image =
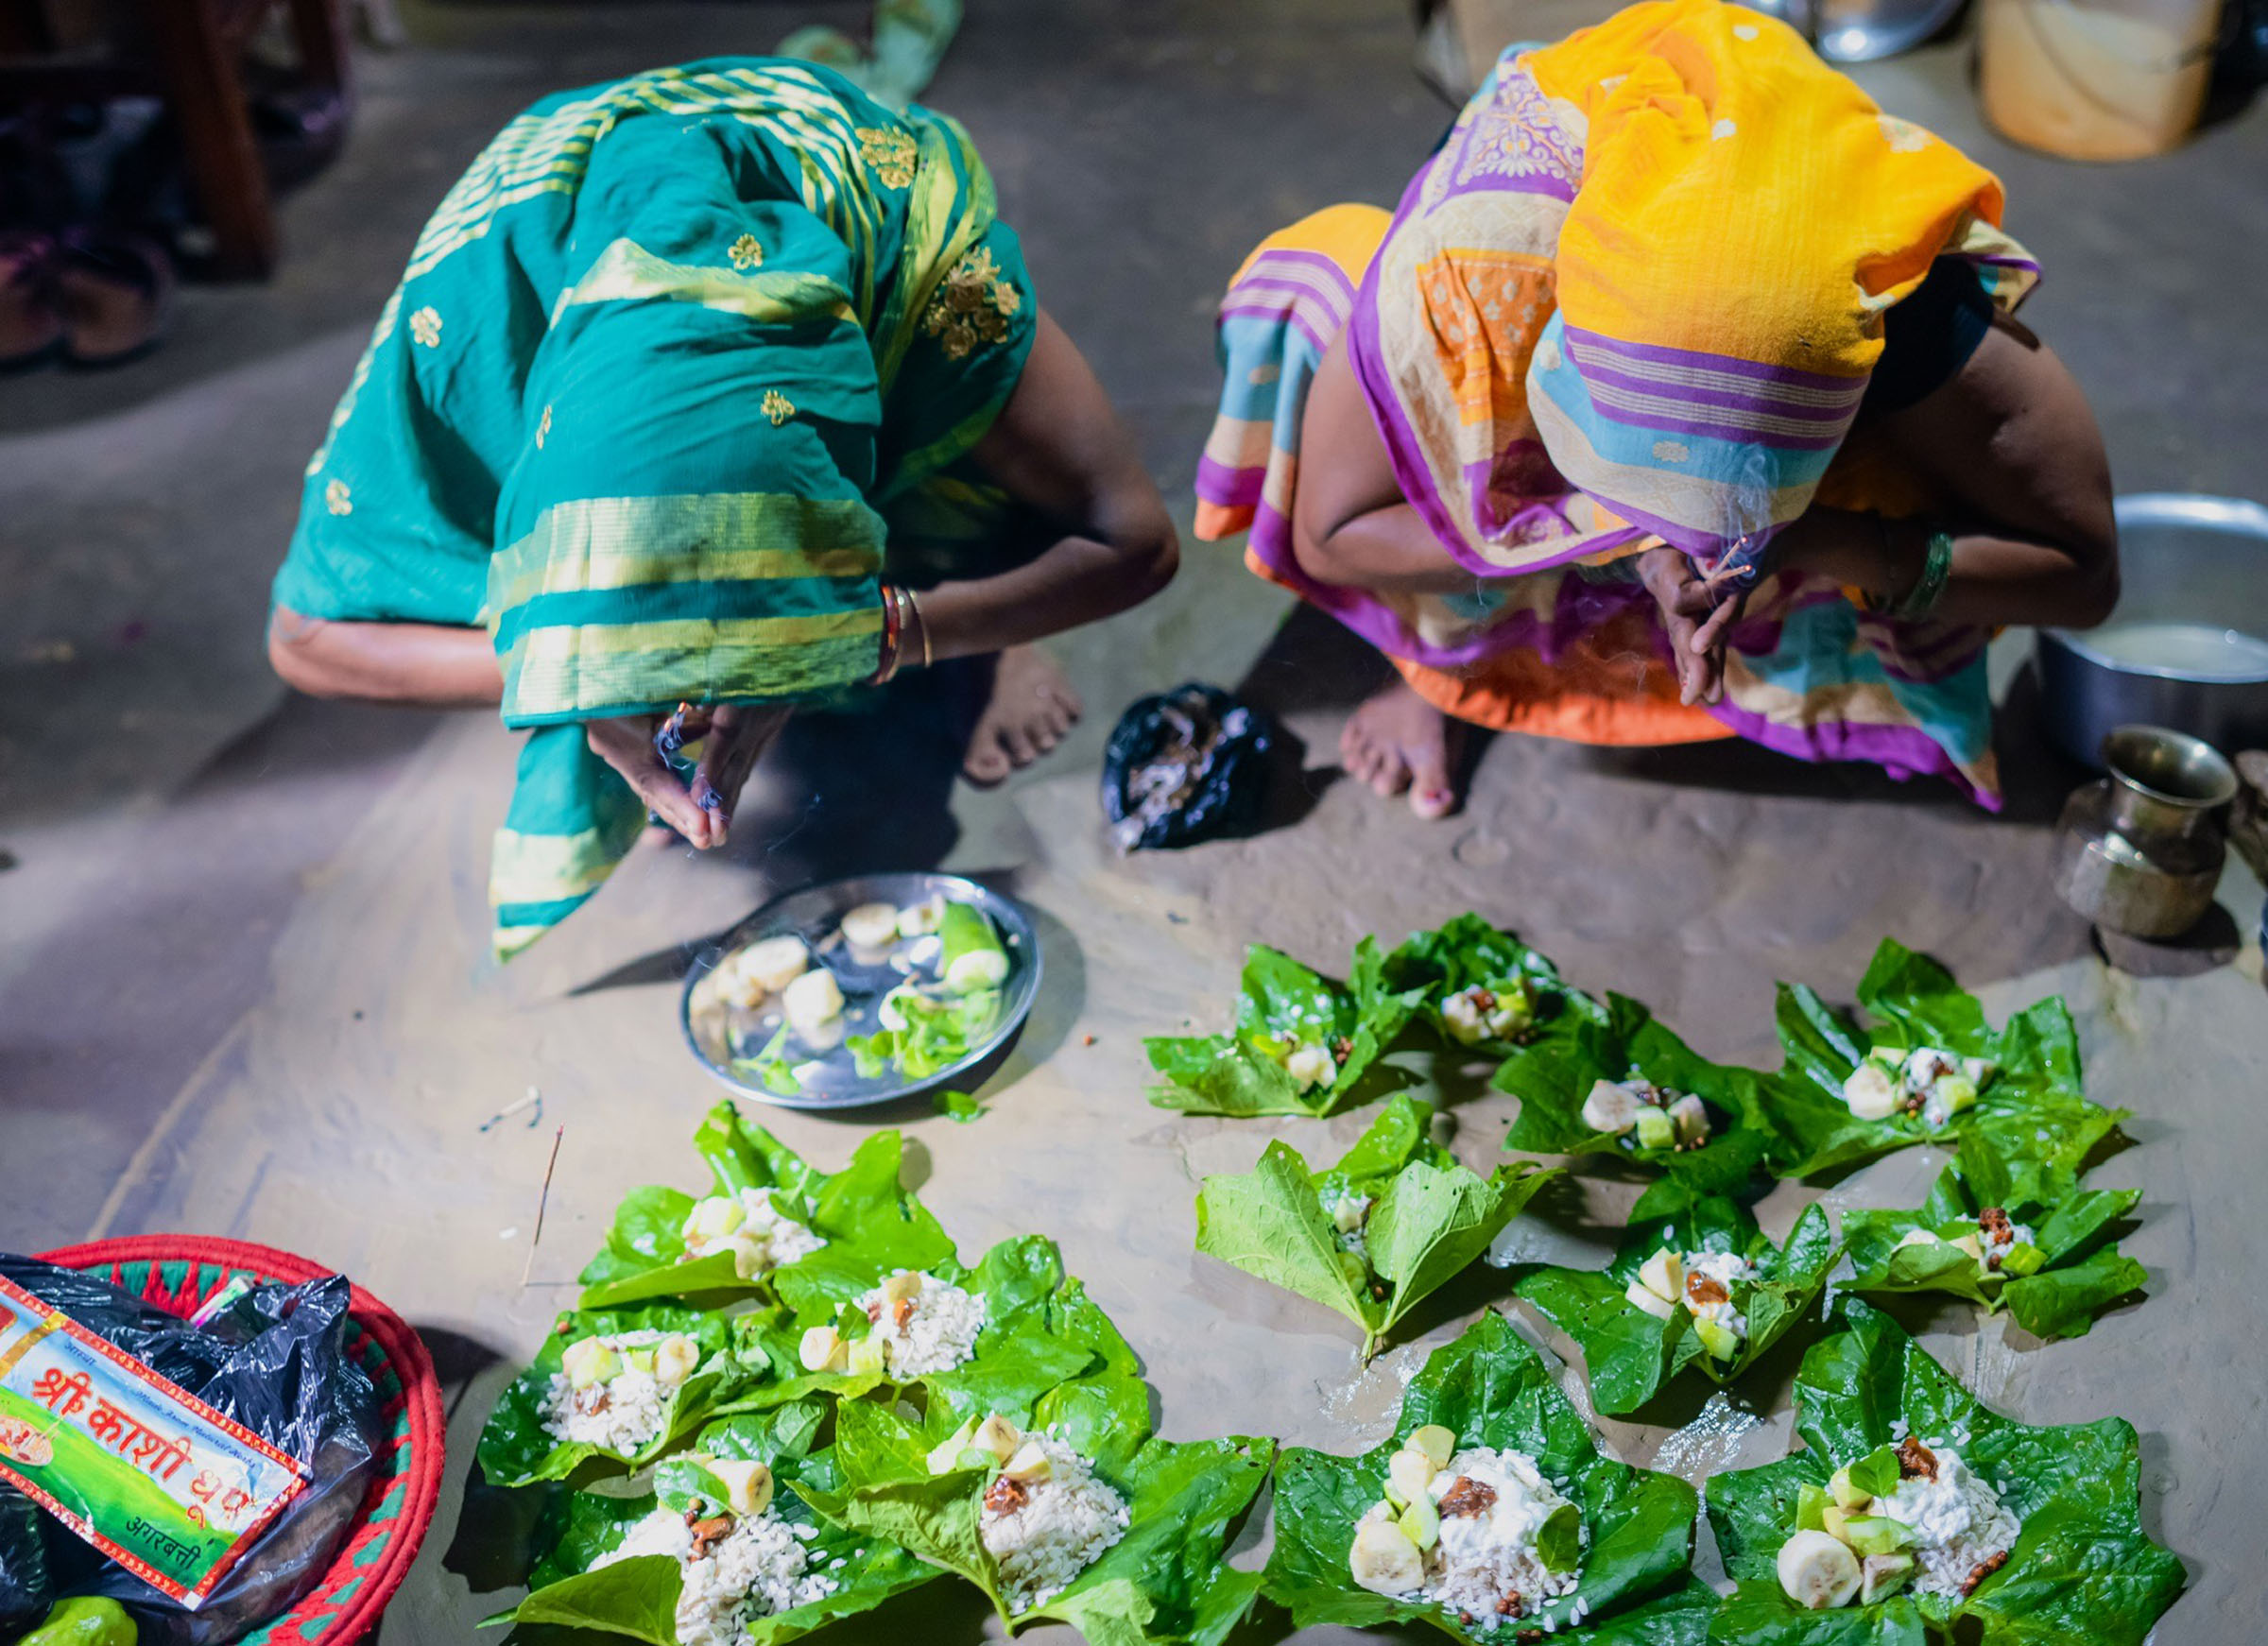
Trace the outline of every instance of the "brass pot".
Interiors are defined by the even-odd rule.
[[[2238,779],[2226,759],[2201,739],[2159,727],[2123,726],[2104,739],[2103,759],[2110,776],[2073,793],[2062,814],[2053,875],[2056,889],[2073,908],[2108,931],[2161,940],[2184,934],[2210,909],[2227,849],[2219,814],[2238,793]]]

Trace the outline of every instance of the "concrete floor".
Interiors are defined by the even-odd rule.
[[[2096,1095],[2139,1113],[2104,1182],[2140,1184],[2151,1300],[2049,1349],[1947,1311],[1932,1341],[2002,1407],[2037,1422],[2124,1414],[2144,1432],[2146,1524],[2189,1561],[2193,1584],[2159,1636],[2186,1646],[2242,1646],[2268,1637],[2258,1529],[2268,1517],[2258,1377],[2268,1324],[2249,1270],[2268,1253],[2249,1199],[2268,1138],[2259,950],[2187,978],[2109,971],[2044,883],[2049,823],[2074,774],[2036,751],[2019,683],[2003,729],[2015,803],[1994,822],[1936,793],[1733,749],[1622,758],[1506,741],[1486,749],[1468,813],[1433,828],[1330,779],[1336,716],[1368,676],[1330,626],[1296,620],[1226,552],[1194,545],[1170,593],[1062,650],[1095,713],[1074,743],[1004,792],[979,796],[939,776],[885,796],[821,755],[842,729],[809,725],[763,785],[730,862],[641,855],[588,912],[507,971],[486,963],[485,853],[508,782],[510,740],[482,717],[392,714],[282,700],[258,652],[266,581],[289,527],[299,471],[421,217],[484,137],[538,92],[681,57],[763,49],[798,21],[854,21],[859,6],[408,6],[412,49],[365,57],[362,109],[346,156],[284,209],[289,259],[270,287],[188,292],[167,349],[128,372],[0,384],[0,1080],[11,1172],[0,1247],[172,1226],[268,1241],[340,1264],[426,1329],[452,1386],[452,1478],[425,1558],[380,1635],[390,1645],[462,1640],[501,1594],[509,1507],[464,1492],[472,1435],[627,1187],[698,1176],[683,1140],[713,1094],[676,1043],[667,972],[679,946],[808,874],[933,863],[997,873],[1043,917],[1050,984],[980,1124],[903,1114],[932,1202],[970,1252],[1010,1232],[1050,1232],[1148,1360],[1169,1434],[1262,1431],[1346,1450],[1368,1443],[1423,1345],[1358,1374],[1334,1318],[1191,1253],[1194,1178],[1247,1166],[1268,1134],[1318,1153],[1360,1125],[1179,1123],[1143,1106],[1140,1035],[1218,1020],[1247,939],[1332,960],[1363,931],[1394,934],[1476,906],[1557,955],[1580,984],[1640,994],[1711,1054],[1766,1058],[1774,976],[1846,990],[1883,932],[1939,952],[2002,1009],[2062,989],[2081,1014]],[[1261,233],[1334,198],[1391,200],[1448,114],[1411,77],[1404,9],[1362,1],[979,0],[929,99],[965,118],[992,164],[1046,301],[1089,352],[1180,508],[1215,392],[1207,322],[1222,279]],[[2268,349],[2243,274],[2268,262],[2268,111],[2254,109],[2161,162],[2100,171],[2019,154],[1980,130],[1958,43],[1863,72],[1872,92],[1998,167],[2049,281],[2028,314],[2093,393],[2123,487],[2257,493],[2259,397]],[[1131,694],[1198,675],[1281,705],[1312,750],[1296,824],[1254,840],[1121,862],[1102,849],[1091,778],[1108,719]],[[1624,1454],[1698,1477],[1782,1449],[1790,1358],[1682,1424],[1606,1426]],[[1595,1248],[1631,1189],[1592,1179],[1530,1225],[1534,1250]],[[859,1633],[974,1639],[975,1611],[930,1592]],[[1837,1186],[1834,1203],[1909,1204],[1935,1163],[1914,1155]],[[1465,1157],[1486,1168],[1508,1113],[1451,1077]],[[519,1285],[550,1124],[567,1135],[533,1286]],[[789,1116],[778,1129],[822,1162],[841,1158],[858,1127]],[[1426,1341],[1448,1337],[1503,1287],[1476,1275],[1427,1321]],[[534,1084],[544,1126],[477,1129]],[[2232,869],[2226,931],[2250,930],[2260,889]],[[1764,1208],[1776,1234],[1813,1192],[1782,1188]],[[1536,31],[1582,19],[1576,0],[1554,0]]]

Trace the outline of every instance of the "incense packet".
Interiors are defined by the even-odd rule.
[[[0,1277],[0,1473],[89,1543],[186,1608],[199,1607],[228,1570],[307,1483],[304,1466],[17,1285]]]

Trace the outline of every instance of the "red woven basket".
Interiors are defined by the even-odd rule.
[[[346,1542],[318,1585],[292,1609],[245,1637],[245,1646],[347,1646],[373,1629],[410,1569],[435,1512],[443,1475],[445,1419],[438,1379],[426,1347],[405,1322],[361,1287],[352,1288],[346,1348],[371,1377],[382,1398],[376,1473]],[[236,1275],[297,1284],[335,1271],[280,1250],[255,1243],[183,1235],[153,1235],[94,1242],[40,1254],[48,1263],[96,1274],[168,1312],[185,1317]]]

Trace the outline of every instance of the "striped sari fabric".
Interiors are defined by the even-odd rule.
[[[877,668],[885,550],[949,563],[956,543],[926,544],[928,528],[974,541],[998,504],[962,464],[1016,384],[1037,316],[1015,235],[995,218],[991,180],[958,125],[921,109],[886,110],[829,71],[784,61],[716,59],[547,98],[506,128],[449,193],[425,229],[307,472],[301,522],[274,591],[277,601],[311,617],[486,626],[504,673],[504,721],[529,733],[490,871],[497,952],[514,954],[592,896],[644,820],[633,792],[585,746],[584,721],[703,704],[804,702],[851,691]]]
[[[1999,231],[2000,184],[1947,145],[1878,108],[1780,23],[1718,0],[1652,0],[1556,45],[1508,50],[1392,214],[1335,207],[1269,239],[1240,270],[1222,307],[1223,406],[1199,475],[1199,536],[1250,529],[1247,561],[1376,643],[1430,701],[1483,725],[1605,744],[1663,744],[1741,734],[1803,759],[1868,759],[1900,775],[1940,774],[1986,805],[1997,804],[1982,630],[1868,615],[1832,584],[1786,573],[1761,575],[1730,643],[1725,700],[1706,711],[1678,704],[1666,637],[1625,562],[1664,542],[1718,574],[1750,571],[1772,537],[1814,504],[1906,515],[1930,501],[1874,454],[1858,414],[1882,338],[1882,317],[1944,255],[1973,265],[1997,304],[2012,307],[2037,277],[2032,261]],[[1320,355],[1341,334],[1403,494],[1449,556],[1476,574],[1470,593],[1418,597],[1315,586],[1291,556],[1288,524],[1306,388]]]

